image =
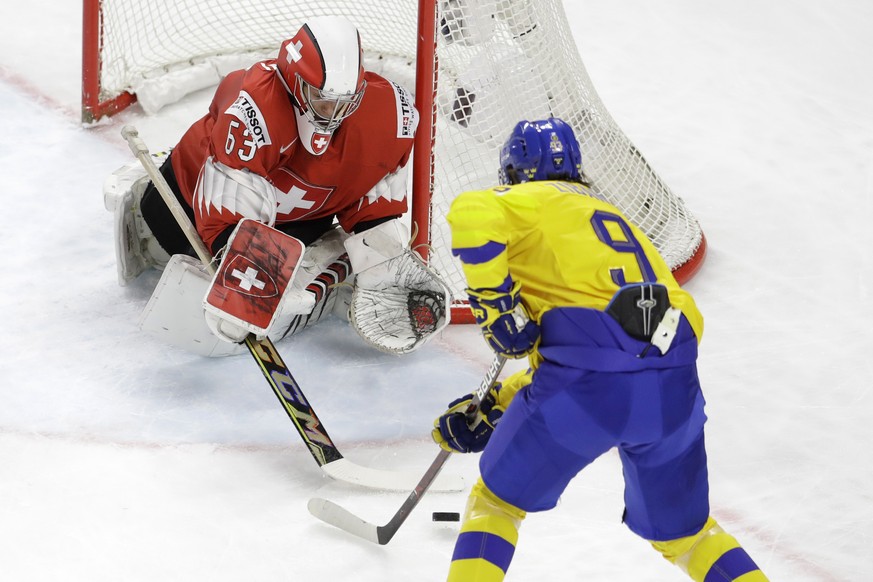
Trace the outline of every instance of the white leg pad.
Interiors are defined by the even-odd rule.
[[[149,182],[147,175],[139,162],[136,161],[117,170],[104,181],[104,207],[114,213],[114,234],[118,283],[124,287],[149,267],[163,268],[170,256],[161,248],[143,219],[140,209],[142,196]]]
[[[125,286],[148,268],[149,264],[143,255],[140,238],[135,225],[134,197],[132,191],[128,191],[118,200],[114,210],[114,237],[118,285]]]
[[[169,344],[202,356],[215,357],[235,355],[247,351],[246,346],[221,341],[210,331],[206,323],[202,303],[212,279],[198,260],[186,255],[173,255],[167,264],[160,280],[140,318],[139,325],[141,329]],[[341,289],[330,289],[327,281],[320,283],[319,276],[345,252],[343,241],[347,235],[336,229],[306,248],[301,267],[283,301],[282,311],[274,322],[268,334],[272,340],[277,341],[315,323],[323,316],[331,313],[339,293],[333,292]],[[320,285],[324,286],[319,294],[315,290]]]
[[[211,277],[205,270],[199,260],[185,255],[173,255],[168,263],[158,284],[140,318],[139,325],[140,329],[159,338],[166,343],[196,354],[209,357],[217,357],[235,355],[248,351],[244,345],[228,343],[217,338],[209,329],[205,321],[202,303],[211,281]]]
[[[144,179],[148,180],[146,171],[138,160],[134,160],[119,168],[104,180],[103,188],[104,204],[107,211],[114,212],[116,208],[127,193],[131,191],[135,183]]]

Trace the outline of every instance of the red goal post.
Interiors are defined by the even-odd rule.
[[[461,271],[451,255],[448,229],[443,218],[453,197],[462,191],[490,187],[496,183],[497,153],[510,128],[519,120],[559,116],[572,125],[581,144],[584,165],[596,194],[617,206],[651,239],[681,283],[691,278],[703,263],[707,243],[697,220],[657,174],[608,113],[585,70],[560,0],[256,0],[243,6],[237,0],[150,0],[84,0],[82,107],[86,124],[138,102],[148,114],[192,91],[216,84],[224,73],[276,55],[279,44],[311,16],[343,14],[359,27],[365,52],[365,66],[413,90],[421,119],[415,142],[410,216],[419,250],[449,282],[454,294],[453,322],[471,322]]]

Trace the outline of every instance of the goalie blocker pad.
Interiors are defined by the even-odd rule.
[[[286,291],[290,286],[302,259],[305,247],[301,241],[255,220],[243,219],[237,226],[228,243],[226,251],[203,301],[203,309],[260,336],[265,336],[281,308]]]

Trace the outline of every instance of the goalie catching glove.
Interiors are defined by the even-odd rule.
[[[470,305],[474,316],[482,331],[487,342],[495,352],[510,358],[519,358],[531,353],[539,337],[539,327],[535,322],[531,321],[527,312],[520,300],[520,283],[514,283],[508,292],[491,289],[467,289]]]
[[[502,386],[498,383],[486,396],[475,416],[472,420],[468,418],[467,412],[472,406],[473,395],[469,394],[461,397],[450,403],[448,410],[435,420],[432,435],[433,440],[442,448],[450,452],[473,453],[481,452],[485,447],[495,427],[505,411],[504,407],[497,404],[497,393]]]
[[[410,352],[421,346],[449,323],[449,305],[451,293],[445,282],[420,259],[408,246],[409,236],[407,230],[396,218],[350,237],[344,242],[355,277],[355,283],[349,310],[349,323],[367,343],[384,352],[399,354]]]

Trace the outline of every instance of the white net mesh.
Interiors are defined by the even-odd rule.
[[[398,55],[413,60],[415,56],[417,12],[415,1],[403,0],[156,0],[147,3],[133,0],[101,0],[103,40],[101,54],[101,88],[106,98],[137,87],[145,81],[158,78],[172,72],[226,57],[229,61],[251,63],[254,59],[275,56],[280,43],[292,35],[308,17],[341,14],[347,16],[359,28],[365,51],[373,55]]]
[[[690,260],[703,241],[699,225],[678,197],[674,196],[608,114],[584,68],[559,0],[452,0],[445,3],[440,14],[438,115],[437,128],[434,215],[444,216],[453,196],[442,194],[493,186],[497,179],[497,152],[517,120],[559,117],[571,124],[580,142],[584,166],[596,193],[617,206],[648,235],[673,270]],[[446,222],[437,220],[432,227],[432,239],[437,249],[450,246]],[[451,158],[452,164],[439,162]]]
[[[463,299],[464,280],[450,253],[449,233],[443,218],[452,199],[461,191],[489,187],[497,182],[497,150],[517,120],[557,116],[571,123],[580,141],[584,166],[596,193],[617,206],[647,234],[673,271],[692,260],[702,247],[703,236],[697,221],[650,167],[607,112],[588,77],[571,34],[560,0],[440,0],[435,56],[425,46],[419,54],[436,60],[436,117],[430,225],[417,225],[430,230],[431,265],[448,279],[456,298]],[[275,54],[281,41],[294,33],[306,17],[342,13],[359,26],[368,67],[414,91],[418,6],[417,0],[156,0],[146,3],[129,0],[102,0],[103,35],[101,77],[102,93],[106,98],[126,90],[136,91],[144,105],[178,97],[184,73],[208,68],[214,76],[193,73],[192,90],[217,81],[216,75]],[[157,89],[158,97],[151,99],[146,93],[167,78],[174,90]],[[416,192],[414,196],[429,196],[429,192]]]

